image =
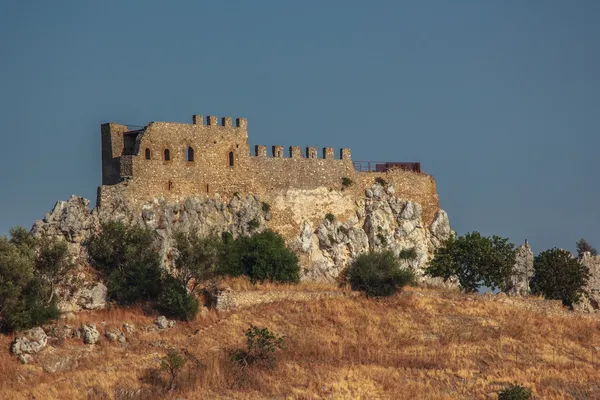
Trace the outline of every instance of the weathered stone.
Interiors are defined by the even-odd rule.
[[[528,295],[530,290],[529,286],[529,282],[533,274],[533,263],[534,255],[528,243],[527,242],[516,249],[515,260],[515,264],[512,275],[508,279],[506,287],[506,292],[512,296],[524,296]]]
[[[97,343],[100,338],[100,334],[96,328],[96,324],[84,324],[82,327],[83,339],[85,344],[93,344]]]
[[[25,331],[22,336],[18,337],[14,340],[10,350],[15,354],[18,355],[24,354],[22,353],[33,354],[37,353],[40,351],[47,345],[48,337],[44,331],[41,327],[38,327]]]
[[[34,357],[29,354],[25,353],[21,354],[19,354],[17,358],[22,364],[29,364],[34,361]]]
[[[156,326],[161,329],[165,329],[169,328],[169,322],[165,316],[159,316],[155,321]]]
[[[592,256],[590,252],[585,252],[579,260],[583,265],[587,266],[589,273],[589,278],[584,290],[584,294],[578,303],[574,304],[574,308],[579,311],[592,313],[600,309],[600,255],[596,256]]]

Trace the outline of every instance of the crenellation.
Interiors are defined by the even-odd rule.
[[[323,159],[334,159],[334,150],[333,148],[325,147],[327,148],[323,148]]]
[[[318,152],[316,147],[306,147],[306,158],[313,159],[318,158]]]
[[[267,157],[267,146],[265,145],[256,145],[255,148],[255,156],[260,157]]]
[[[351,158],[351,149],[347,148],[344,148],[340,149],[340,159],[343,160],[350,160]]]
[[[272,148],[272,157],[277,158],[282,158],[284,157],[283,150],[283,146],[277,145],[273,145]]]
[[[218,117],[214,116],[207,116],[207,125],[210,126],[218,126]]]
[[[223,117],[222,120],[222,126],[225,127],[232,127],[232,118],[230,117]]]
[[[301,147],[297,146],[290,146],[289,149],[290,158],[302,158],[302,152]]]
[[[237,118],[236,121],[236,127],[240,128],[247,129],[247,119],[245,118]]]
[[[192,116],[193,124],[194,125],[203,125],[203,115],[198,115],[196,114]]]

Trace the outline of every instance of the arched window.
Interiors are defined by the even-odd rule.
[[[169,149],[165,149],[164,152],[164,160],[166,161],[170,161],[170,153]]]
[[[234,166],[234,154],[235,153],[231,152],[229,154],[229,166],[232,167]]]
[[[187,151],[186,160],[191,162],[194,161],[194,150],[191,146],[187,148]]]
[[[146,148],[145,151],[145,158],[146,160],[150,160],[151,158],[151,150],[148,148]]]

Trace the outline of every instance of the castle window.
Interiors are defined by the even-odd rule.
[[[192,162],[194,161],[194,150],[191,146],[187,148],[187,152],[186,159],[187,161]]]
[[[234,167],[234,154],[235,153],[231,152],[229,154],[229,165],[230,167]]]
[[[166,161],[170,161],[170,153],[169,149],[165,149],[164,152],[164,160]]]
[[[151,158],[151,150],[148,148],[146,148],[145,151],[145,158],[146,160],[150,160]]]

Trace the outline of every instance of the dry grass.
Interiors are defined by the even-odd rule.
[[[37,364],[23,366],[7,353],[0,360],[0,398],[17,399],[183,398],[190,399],[221,398],[295,398],[299,399],[336,398],[434,399],[495,398],[495,393],[506,384],[516,381],[531,388],[537,398],[600,399],[600,354],[593,347],[600,344],[600,321],[597,317],[572,314],[563,311],[555,304],[535,299],[524,301],[485,296],[466,296],[452,292],[418,289],[409,289],[404,293],[385,300],[346,297],[308,302],[287,301],[250,307],[233,313],[210,312],[190,323],[180,323],[175,328],[162,332],[139,332],[123,347],[104,342],[87,353],[76,370],[54,374],[47,373]],[[229,361],[225,350],[244,346],[243,333],[250,323],[286,335],[287,348],[279,354],[277,365],[273,369],[257,368],[237,369]],[[175,393],[162,393],[149,371],[156,368],[167,347],[184,348],[202,360],[206,367],[201,369],[186,368],[180,377],[179,388]],[[152,323],[152,316],[144,316],[142,310],[117,310],[89,313],[78,320],[119,326],[126,322],[140,325]],[[62,346],[82,347],[81,341],[69,339]],[[11,338],[1,336],[0,341],[6,350]]]

